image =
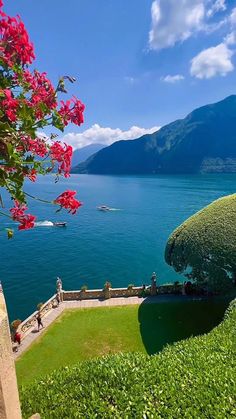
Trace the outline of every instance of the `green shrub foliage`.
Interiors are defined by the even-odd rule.
[[[230,306],[223,322],[207,335],[191,338],[167,347],[159,354],[152,356],[148,356],[138,353],[119,354],[81,363],[73,367],[60,369],[27,387],[21,389],[21,399],[24,418],[28,418],[35,412],[39,412],[42,419],[67,418],[132,418],[143,419],[154,418],[197,419],[210,418],[219,419],[236,417],[236,383],[235,379],[236,363],[236,340],[235,333],[236,307],[235,303]]]
[[[188,219],[173,232],[169,238],[166,246],[165,255],[165,259],[168,264],[174,267],[177,272],[183,273],[189,278],[195,280],[201,285],[207,285],[208,289],[215,291],[225,291],[233,286],[236,278],[236,194],[235,194],[218,199]]]

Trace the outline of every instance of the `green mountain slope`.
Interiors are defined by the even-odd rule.
[[[119,141],[101,150],[84,162],[74,168],[73,173],[116,174],[150,174],[154,173],[169,174],[194,173],[205,172],[236,172],[236,95],[232,95],[217,103],[204,106],[195,110],[185,118],[171,123],[163,127],[158,131],[135,140]]]
[[[90,144],[79,149],[74,150],[73,154],[72,163],[72,168],[80,163],[85,161],[86,160],[92,155],[96,153],[100,150],[106,146],[104,144],[94,143],[95,144]]]

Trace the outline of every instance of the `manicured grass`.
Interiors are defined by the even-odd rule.
[[[162,349],[164,345],[194,335],[200,334],[210,330],[221,321],[226,306],[226,302],[202,301],[203,302],[171,302],[167,303],[134,305],[118,307],[97,308],[73,310],[65,312],[30,348],[16,363],[18,382],[22,385],[64,366],[72,365],[77,362],[111,353],[139,351],[145,353],[152,354]]]
[[[69,310],[62,315],[31,347],[16,363],[17,376],[20,383],[30,381],[36,377],[43,375],[61,366],[71,365],[77,362],[109,353],[113,353],[121,351],[132,351],[139,350],[144,351],[144,347],[142,341],[139,331],[138,314],[138,306],[125,306],[125,307],[80,309],[78,310]]]
[[[225,419],[236,418],[236,338],[235,334],[236,314],[236,300],[231,306],[224,321],[208,334],[188,339],[166,347],[160,354],[150,356],[140,353],[133,353],[110,355],[94,360],[82,362],[72,367],[67,367],[59,369],[26,387],[22,388],[20,394],[22,406],[23,418],[28,418],[35,412],[39,412],[42,419],[87,418],[116,419],[120,418],[155,419],[159,418],[182,419]]]

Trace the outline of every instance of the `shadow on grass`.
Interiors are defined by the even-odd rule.
[[[159,351],[166,345],[189,337],[207,333],[220,323],[223,317],[230,300],[210,298],[212,299],[197,300],[186,298],[180,298],[159,296],[155,298],[156,303],[152,303],[153,299],[149,297],[140,305],[138,314],[140,326],[140,331],[145,349],[149,355],[153,354]]]

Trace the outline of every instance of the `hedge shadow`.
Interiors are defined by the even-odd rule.
[[[155,303],[151,303],[151,297],[145,299],[139,308],[138,317],[140,325],[140,331],[143,343],[148,354],[151,355],[156,353],[168,344],[190,337],[206,333],[221,322],[228,304],[228,299],[216,299],[214,298],[202,300],[190,299],[184,299],[181,301],[171,299],[164,301],[160,296],[160,302]]]

